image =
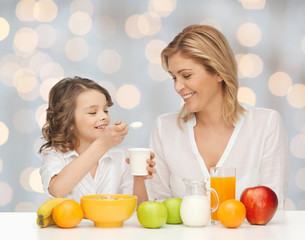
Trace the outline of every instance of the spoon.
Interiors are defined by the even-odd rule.
[[[138,121],[134,121],[136,122],[132,122],[129,126],[130,128],[135,129],[141,128],[143,125],[143,123]]]

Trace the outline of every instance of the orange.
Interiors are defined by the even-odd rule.
[[[219,206],[218,211],[218,220],[225,226],[229,228],[235,228],[239,226],[244,222],[246,215],[246,209],[243,203],[237,200],[233,199],[230,199],[225,201]]]
[[[59,204],[54,208],[52,213],[52,217],[54,221],[59,227],[66,228],[72,228],[76,226],[76,225],[80,223],[84,216],[84,214],[81,206],[76,201],[72,200],[65,200]]]

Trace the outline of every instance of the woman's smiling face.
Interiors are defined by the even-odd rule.
[[[180,54],[181,53],[176,53],[168,58],[168,70],[169,74],[173,77],[175,90],[183,99],[185,103],[186,109],[191,113],[195,113],[203,111],[209,111],[209,109],[213,110],[214,108],[222,105],[223,98],[222,87],[222,78],[217,73],[213,74],[207,71],[203,65],[196,61],[191,58],[186,57]]]

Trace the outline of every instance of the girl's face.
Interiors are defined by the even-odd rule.
[[[191,113],[196,113],[204,111],[208,111],[218,109],[222,106],[223,97],[221,84],[222,80],[221,76],[217,74],[213,74],[207,71],[203,65],[192,59],[184,56],[178,53],[176,53],[168,58],[168,69],[171,76],[173,77],[175,90],[181,96],[185,103],[186,109]]]
[[[79,94],[76,99],[76,103],[74,115],[74,123],[72,128],[80,142],[80,145],[90,144],[97,138],[101,135],[104,129],[110,122],[110,118],[108,112],[108,108],[106,98],[104,94],[96,90],[88,90]]]

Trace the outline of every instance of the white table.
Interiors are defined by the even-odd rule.
[[[194,240],[198,239],[203,240],[215,240],[219,239],[226,240],[249,240],[253,239],[258,240],[305,240],[305,211],[279,211],[267,225],[263,226],[251,225],[246,221],[239,227],[235,229],[228,229],[220,224],[214,225],[209,224],[208,226],[200,228],[193,228],[187,227],[182,224],[176,225],[169,225],[165,224],[161,229],[147,229],[142,227],[139,223],[135,214],[124,223],[123,227],[119,228],[98,228],[89,220],[83,220],[77,227],[70,229],[61,229],[55,225],[44,228],[39,228],[36,224],[36,213],[6,212],[0,212],[0,239],[9,239],[18,240],[29,239],[33,240],[37,239],[42,240],[46,239],[67,240],[78,240],[82,239],[91,240],[98,239],[107,240],[118,239],[129,240],[156,240],[169,239],[180,240],[185,239],[190,240]]]

